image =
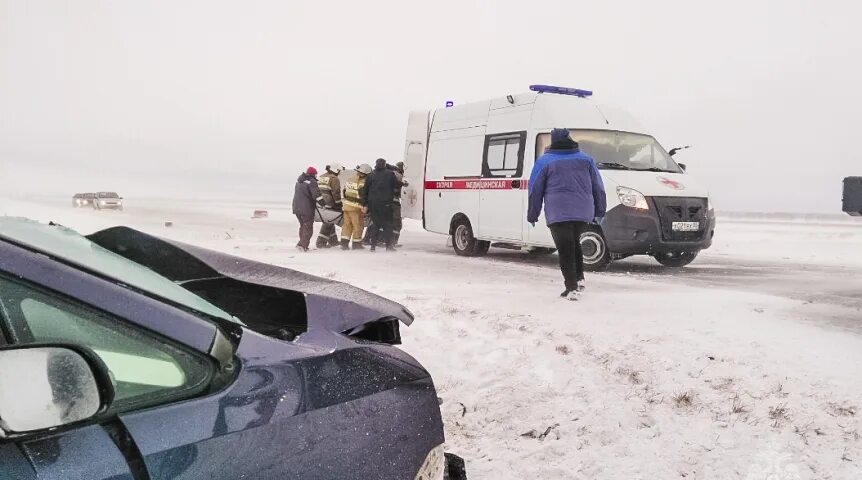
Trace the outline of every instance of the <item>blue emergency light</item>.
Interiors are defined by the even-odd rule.
[[[530,85],[529,90],[541,93],[551,93],[576,96],[582,98],[592,96],[593,92],[586,90],[557,86],[542,85]]]
[[[450,108],[454,106],[454,101],[453,101],[450,100],[445,102],[445,106],[446,108]]]

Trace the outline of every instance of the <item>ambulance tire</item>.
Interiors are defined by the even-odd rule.
[[[452,241],[453,247],[457,255],[462,256],[471,257],[484,256],[488,251],[490,247],[490,242],[475,239],[470,222],[465,216],[455,217],[452,223]]]
[[[607,269],[611,262],[611,254],[601,228],[595,225],[587,225],[580,237],[581,247],[584,259],[584,269],[587,271],[603,271]]]

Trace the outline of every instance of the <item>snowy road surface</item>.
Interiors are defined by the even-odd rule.
[[[720,217],[714,247],[683,271],[666,270],[648,258],[620,261],[604,274],[589,274],[587,294],[577,303],[558,299],[561,281],[554,256],[535,258],[513,251],[494,251],[485,259],[456,258],[441,236],[425,233],[413,222],[402,237],[405,247],[395,253],[323,251],[296,253],[296,226],[286,205],[184,204],[161,200],[129,201],[126,212],[98,212],[72,209],[65,200],[17,201],[0,199],[0,213],[55,221],[86,233],[117,224],[355,284],[405,304],[417,315],[413,326],[402,329],[403,347],[430,369],[442,399],[448,449],[465,457],[470,478],[697,479],[862,479],[862,221],[841,217],[799,220],[767,217]],[[270,219],[250,220],[251,211],[260,208],[270,209]]]

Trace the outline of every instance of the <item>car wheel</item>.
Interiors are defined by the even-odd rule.
[[[580,236],[580,241],[583,257],[585,270],[590,271],[603,271],[611,264],[611,255],[606,241],[600,228],[592,225],[588,225]]]
[[[693,252],[676,252],[657,254],[653,256],[658,262],[664,266],[672,268],[680,268],[690,264],[698,255],[698,250]]]
[[[477,256],[481,256],[486,255],[490,247],[490,242],[477,240],[473,234],[472,227],[469,221],[465,216],[453,221],[452,236],[453,247],[457,255],[470,257]]]

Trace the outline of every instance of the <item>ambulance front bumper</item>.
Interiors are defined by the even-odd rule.
[[[712,243],[716,223],[714,211],[710,210],[691,218],[670,218],[674,211],[681,210],[687,212],[689,207],[686,203],[687,199],[680,199],[681,206],[673,205],[670,214],[660,211],[657,207],[667,207],[663,205],[659,205],[651,198],[647,198],[651,209],[644,211],[620,205],[608,211],[601,225],[610,252],[619,255],[657,254],[679,252],[694,252],[709,248]],[[700,225],[697,231],[678,232],[673,230],[673,224],[678,220],[684,220],[688,222],[696,222]]]

